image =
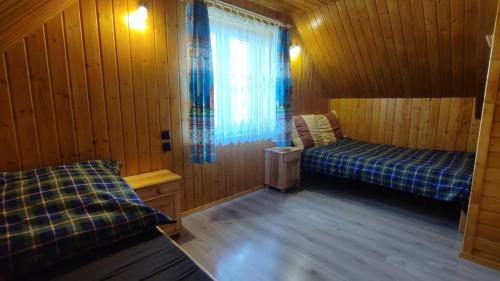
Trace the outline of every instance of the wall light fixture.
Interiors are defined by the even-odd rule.
[[[138,6],[137,10],[133,12],[126,15],[125,19],[130,29],[136,30],[143,31],[147,28],[147,22],[148,12],[147,8],[145,4],[142,4]]]

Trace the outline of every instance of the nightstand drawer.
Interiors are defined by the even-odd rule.
[[[168,195],[157,198],[150,200],[144,202],[149,206],[162,212],[163,212],[168,215],[172,218],[175,218],[175,198],[175,194],[170,194],[172,195]]]
[[[162,196],[178,192],[180,188],[180,182],[174,182],[170,183],[167,183],[149,187],[134,190],[136,191],[136,192],[143,201],[145,201],[156,198],[160,196]]]
[[[180,231],[182,226],[181,221],[181,217],[178,215],[180,211],[180,206],[178,205],[180,200],[178,192],[173,194],[165,195],[157,198],[146,201],[145,202],[147,205],[159,211],[164,213],[173,219],[177,220],[176,224],[166,225],[160,227],[165,231],[170,234]]]
[[[300,159],[301,153],[299,150],[298,152],[294,152],[288,153],[283,155],[284,159],[284,162],[288,162]]]
[[[127,177],[125,180],[145,203],[145,204],[166,214],[177,221],[177,223],[160,227],[164,232],[170,235],[176,234],[182,229],[181,206],[181,177],[167,170],[162,170],[153,172]]]

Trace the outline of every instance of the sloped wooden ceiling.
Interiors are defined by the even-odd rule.
[[[9,46],[20,39],[28,33],[36,28],[49,18],[55,15],[75,1],[76,0],[39,0],[35,1],[31,0],[0,0],[0,51],[4,51]]]
[[[262,0],[253,1],[292,14],[298,30],[308,50],[326,85],[329,97],[429,97],[482,96],[486,79],[489,52],[490,50],[484,36],[493,32],[497,0],[300,0],[282,1]]]

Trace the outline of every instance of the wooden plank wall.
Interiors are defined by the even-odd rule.
[[[483,108],[483,117],[479,137],[479,144],[476,159],[472,190],[462,252],[463,257],[500,269],[500,92],[500,29],[500,8],[497,15],[493,49],[490,61],[485,100]]]
[[[0,147],[1,153],[6,156],[0,165],[0,170],[19,170],[90,159],[114,159],[123,162],[123,175],[131,175],[172,166],[172,153],[162,154],[159,136],[160,129],[172,129],[172,134],[177,135],[179,128],[171,125],[169,107],[171,89],[166,74],[169,66],[166,58],[157,58],[157,54],[166,54],[168,45],[165,37],[166,9],[163,1],[152,1],[148,21],[149,30],[143,32],[129,31],[123,19],[128,10],[135,10],[135,5],[127,6],[127,1],[74,1],[74,3],[40,26],[36,30],[12,45],[3,53],[1,59],[2,87],[0,91],[3,101],[0,105],[2,130],[1,134],[6,141]]]
[[[297,58],[291,60],[291,67],[293,87],[293,93],[294,115],[309,114],[315,113],[317,114],[326,112],[328,109],[328,98],[326,95],[326,90],[321,79],[318,79],[320,75],[319,71],[314,65],[310,57],[307,49],[304,45],[296,28],[293,28],[292,37],[292,44],[296,44],[301,47],[301,51]]]
[[[312,0],[293,0],[287,1],[253,0],[259,3],[293,14],[295,23],[325,84],[329,96],[333,98],[373,97],[377,98],[392,97],[457,97],[462,96],[483,97],[489,53],[489,49],[483,36],[493,31],[494,16],[497,0],[371,0],[340,0],[334,1]]]
[[[124,20],[126,13],[137,9],[133,1],[119,0],[78,0],[35,28],[26,36],[16,35],[20,38],[0,54],[0,156],[0,171],[12,171],[91,159],[113,159],[123,162],[123,176],[163,169],[172,170],[184,177],[184,212],[263,186],[264,168],[263,149],[273,145],[269,141],[217,147],[219,162],[209,165],[191,165],[189,159],[189,139],[187,123],[186,58],[183,45],[184,27],[184,3],[177,0],[156,0],[148,2],[148,28],[143,32],[129,30]],[[300,89],[298,107],[301,112],[313,111],[315,105],[326,106],[327,102],[310,104],[307,96],[316,74],[307,56],[303,51],[300,65],[294,65],[294,73]],[[240,5],[278,19],[287,20],[286,16],[247,1],[235,0],[233,4]],[[163,153],[161,149],[160,130],[171,130],[172,151]],[[322,87],[315,82],[314,98],[320,94]]]
[[[355,139],[376,143],[424,149],[433,149],[455,151],[475,151],[476,147],[480,120],[475,119],[474,97],[463,98],[456,97],[452,98],[396,98],[350,99],[330,99],[330,109],[336,111],[346,134]]]

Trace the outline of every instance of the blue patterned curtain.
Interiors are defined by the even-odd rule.
[[[186,10],[186,28],[188,40],[187,45],[190,105],[189,116],[190,137],[192,142],[191,147],[191,158],[193,163],[211,163],[216,161],[214,137],[214,85],[209,21],[207,5],[203,0],[188,0]]]
[[[281,27],[279,33],[277,78],[276,97],[276,126],[277,130],[275,142],[277,147],[283,147],[290,146],[291,142],[291,130],[292,122],[291,122],[293,110],[292,105],[292,86],[290,66],[290,57],[289,53],[290,39],[290,33],[288,28]]]

